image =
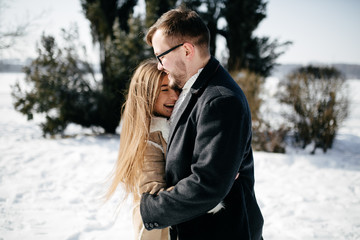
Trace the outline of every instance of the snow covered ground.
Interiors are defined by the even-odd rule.
[[[110,202],[103,203],[101,197],[106,187],[104,183],[115,162],[119,141],[119,136],[91,136],[81,133],[74,138],[56,139],[43,139],[37,121],[28,122],[25,117],[13,110],[9,86],[22,77],[22,74],[0,73],[0,240],[37,239],[55,240],[120,239],[132,239],[132,228],[130,211],[131,205],[127,202],[116,212],[121,193],[117,194]],[[265,219],[264,236],[265,240],[344,239],[360,239],[360,95],[360,80],[348,80],[351,100],[350,115],[339,132],[333,148],[325,154],[319,149],[314,156],[309,154],[311,148],[303,150],[287,148],[287,154],[278,154],[255,152],[256,194]],[[268,78],[267,89],[274,89],[276,78]],[[68,133],[88,131],[71,125]]]

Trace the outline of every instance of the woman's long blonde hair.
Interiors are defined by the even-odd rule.
[[[120,183],[123,185],[127,197],[131,193],[138,193],[138,179],[140,170],[142,169],[146,142],[149,137],[150,122],[154,107],[155,102],[160,92],[161,81],[165,74],[157,69],[157,61],[153,59],[149,59],[142,62],[137,68],[132,77],[127,95],[127,99],[122,108],[122,129],[120,135],[120,145],[118,157],[114,170],[111,176],[111,183],[105,198],[109,199],[114,193]]]

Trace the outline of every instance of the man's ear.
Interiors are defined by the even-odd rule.
[[[183,46],[185,47],[186,55],[187,58],[191,57],[189,58],[192,58],[193,57],[195,53],[195,49],[194,45],[193,45],[190,43],[185,42]]]

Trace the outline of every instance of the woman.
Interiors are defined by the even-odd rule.
[[[141,194],[145,192],[156,193],[166,188],[165,179],[165,165],[166,143],[168,136],[168,119],[172,112],[179,93],[168,86],[168,78],[165,73],[157,69],[157,62],[153,60],[146,60],[137,68],[131,80],[127,99],[124,105],[122,117],[123,122],[120,139],[120,150],[107,197],[111,197],[120,183],[123,185],[127,197],[130,193],[134,199],[133,219],[134,223],[136,239],[149,240],[160,240],[169,239],[167,228],[159,230],[147,231],[143,226],[139,208]]]

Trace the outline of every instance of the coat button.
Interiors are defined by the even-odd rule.
[[[149,228],[152,228],[150,229],[154,228],[154,227],[153,223],[149,223]]]
[[[150,228],[149,227],[149,224],[147,223],[144,224],[146,229]]]
[[[156,221],[154,224],[155,227],[159,227],[159,225]]]

